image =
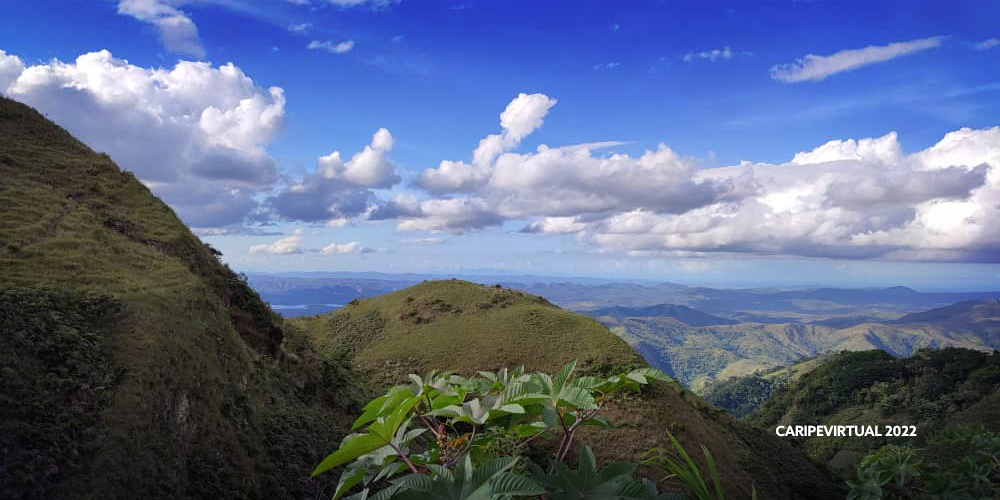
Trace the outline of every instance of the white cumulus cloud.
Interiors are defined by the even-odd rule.
[[[1000,126],[988,129],[963,129],[949,133],[932,147],[913,153],[904,152],[895,132],[872,138],[834,140],[791,156],[788,162],[777,164],[746,162],[729,167],[701,168],[695,159],[685,157],[663,144],[637,155],[605,152],[623,144],[615,141],[559,147],[539,146],[536,151],[522,153],[504,149],[501,134],[480,142],[480,162],[443,161],[438,168],[425,171],[418,182],[430,196],[429,200],[404,193],[367,211],[369,220],[397,220],[397,229],[460,232],[499,225],[507,221],[528,221],[522,232],[549,234],[576,234],[580,242],[629,255],[707,255],[713,253],[742,253],[815,257],[1000,262]],[[537,111],[522,129],[521,137],[539,127],[545,114]]]
[[[544,233],[553,234],[576,233],[582,231],[587,228],[587,224],[577,221],[577,217],[546,217],[542,219],[532,223],[525,227],[522,231],[530,233]]]
[[[698,52],[688,53],[681,57],[684,62],[692,62],[697,58],[714,62],[719,59],[723,59],[727,60],[732,58],[735,55],[729,46],[726,46],[721,49],[714,49]]]
[[[678,214],[666,214],[643,208],[613,215],[587,228],[587,239],[601,246],[626,250],[730,252],[831,257],[989,261],[1000,261],[1000,228],[995,221],[1000,217],[1000,177],[996,166],[1000,153],[1000,127],[982,130],[964,129],[950,134],[929,149],[909,155],[902,154],[894,133],[879,138],[830,142],[811,151],[797,154],[791,162],[782,165],[754,164],[700,170],[696,178],[726,179],[753,187],[750,195],[737,199],[713,203]]]
[[[827,56],[809,54],[790,64],[777,65],[771,68],[770,73],[773,79],[787,83],[793,83],[807,81],[818,81],[835,74],[874,64],[888,61],[899,57],[940,46],[945,37],[932,37],[888,44],[883,46],[871,46],[859,49],[844,50]]]
[[[339,54],[348,52],[353,49],[355,43],[352,39],[337,43],[330,41],[324,41],[312,40],[307,46],[308,49],[317,49]]]
[[[418,181],[419,185],[428,191],[441,193],[470,191],[478,187],[488,178],[490,163],[500,154],[514,148],[528,135],[541,126],[550,108],[556,104],[556,100],[540,93],[530,94],[521,93],[510,102],[500,116],[502,133],[489,135],[481,140],[478,146],[473,152],[471,164],[459,161],[444,161],[435,169],[426,169]]]
[[[321,249],[320,253],[327,255],[361,253],[363,249],[362,245],[356,241],[345,243],[332,243]]]
[[[216,227],[239,222],[255,209],[254,192],[271,187],[277,177],[277,164],[265,150],[282,127],[285,99],[281,87],[262,88],[232,63],[214,67],[204,62],[179,61],[173,68],[144,68],[115,57],[107,50],[84,54],[68,63],[57,60],[25,67],[15,56],[0,54],[0,91],[43,112],[95,150],[107,152],[123,168],[132,171],[177,210],[182,219],[190,225]]]
[[[326,0],[328,3],[342,7],[347,8],[367,5],[377,9],[386,8],[398,4],[401,0]]]
[[[196,26],[189,16],[164,0],[120,0],[118,4],[118,13],[132,17],[140,21],[149,23],[155,27],[165,47],[172,52],[179,54],[193,56],[199,58],[204,57],[204,50],[200,43]]]
[[[249,248],[249,253],[254,254],[293,254],[302,253],[300,246],[302,239],[302,233],[301,229],[297,229],[292,235],[279,239],[269,244],[254,245]]]
[[[990,49],[999,45],[1000,45],[1000,39],[996,38],[990,38],[974,44],[974,48],[981,51]]]
[[[347,220],[367,212],[376,200],[373,189],[383,189],[392,187],[400,182],[396,164],[388,157],[395,140],[387,129],[381,128],[373,134],[371,142],[345,163],[339,150],[318,158],[315,172],[306,175],[301,180],[293,181],[267,198],[266,205],[274,216],[281,219],[311,222],[327,221],[331,225],[345,224]]]
[[[373,136],[371,144],[365,147],[362,151],[357,153],[346,163],[342,161],[339,150],[318,158],[317,165],[317,173],[327,179],[343,180],[356,186],[378,188],[387,188],[399,182],[400,178],[396,171],[396,165],[387,157],[393,145],[394,140],[390,132],[384,128],[380,128]]]

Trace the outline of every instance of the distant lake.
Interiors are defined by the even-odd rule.
[[[343,307],[343,304],[294,304],[290,305],[276,304],[272,304],[271,308],[275,311],[286,317],[296,317],[320,314],[325,313]]]

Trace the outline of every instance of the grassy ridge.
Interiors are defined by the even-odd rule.
[[[322,450],[315,450],[316,443],[335,443],[342,434],[343,413],[355,408],[357,393],[342,362],[319,354],[281,320],[242,279],[220,263],[212,249],[199,241],[164,204],[130,173],[122,171],[105,155],[94,152],[30,108],[8,99],[0,99],[0,286],[5,324],[15,326],[2,330],[7,347],[2,366],[10,384],[43,397],[42,388],[30,389],[31,378],[60,376],[72,385],[85,382],[81,373],[64,373],[66,364],[89,349],[88,344],[68,343],[48,357],[39,358],[28,344],[11,341],[31,335],[33,325],[43,324],[46,332],[72,327],[84,333],[112,372],[121,374],[112,388],[103,389],[101,402],[69,423],[24,417],[13,400],[2,400],[0,415],[18,428],[13,438],[21,452],[45,451],[46,439],[67,425],[82,428],[78,455],[60,456],[56,467],[74,474],[52,473],[31,489],[5,483],[5,493],[16,498],[297,498],[314,495],[329,485],[305,479]],[[43,323],[47,317],[69,318],[95,293],[109,296],[121,309],[113,324],[83,328],[74,323]],[[11,320],[28,300],[50,302],[37,315]],[[29,371],[19,365],[24,358],[40,360]],[[66,294],[77,299],[53,300]]]
[[[528,370],[552,369],[576,356],[582,365],[598,365],[602,363],[636,364],[642,362],[625,343],[613,336],[595,320],[563,310],[538,297],[507,289],[482,286],[458,280],[424,282],[404,290],[351,304],[333,314],[290,321],[318,334],[314,336],[320,344],[337,343],[353,353],[358,365],[368,371],[382,371],[388,360],[400,369],[398,373],[436,369],[470,372],[524,364]]]

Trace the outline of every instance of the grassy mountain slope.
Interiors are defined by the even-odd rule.
[[[717,325],[702,327],[693,327],[681,324],[669,318],[625,318],[622,328],[614,330],[639,352],[653,366],[663,370],[697,392],[702,391],[709,382],[792,364],[830,348],[823,340],[831,328],[793,323],[783,324],[742,323],[735,325]]]
[[[432,369],[449,369],[467,373],[523,365],[529,370],[555,371],[568,360],[578,359],[583,370],[607,372],[645,364],[627,344],[593,319],[557,308],[543,298],[508,289],[484,286],[457,280],[427,282],[383,296],[361,300],[326,315],[288,320],[308,333],[321,350],[332,355],[343,353],[353,356],[359,370],[375,383],[390,384],[402,381],[408,372],[424,373]],[[666,430],[674,432],[692,449],[703,443],[719,458],[720,469],[734,498],[748,498],[753,483],[764,498],[838,498],[838,486],[830,481],[798,451],[783,441],[726,415],[675,384],[661,384],[642,397],[623,398],[609,403],[605,414],[622,429],[589,431],[583,442],[592,443],[602,459],[637,459],[643,451],[666,444]]]
[[[996,298],[965,302],[923,313],[907,315],[895,321],[867,322],[843,328],[804,323],[745,323],[696,327],[683,324],[671,317],[624,317],[612,328],[640,353],[652,365],[663,370],[697,392],[702,393],[711,383],[791,364],[830,351],[881,349],[897,357],[910,356],[921,348],[958,347],[988,351],[1000,347],[1000,303]]]
[[[10,498],[302,498],[330,485],[306,479],[326,445],[338,442],[345,417],[355,409],[358,395],[344,364],[318,354],[276,314],[160,201],[130,173],[121,171],[108,156],[94,152],[29,107],[5,98],[0,99],[0,284],[0,444],[0,489]]]
[[[748,416],[747,420],[759,426],[833,424],[856,425],[916,425],[917,438],[829,437],[812,437],[804,441],[807,451],[814,459],[825,462],[846,475],[852,475],[857,458],[890,442],[920,444],[949,424],[962,422],[986,425],[995,431],[1000,429],[996,415],[1000,409],[1000,354],[957,348],[919,350],[913,357],[898,359],[881,350],[841,352],[825,361],[775,393],[758,411]]]

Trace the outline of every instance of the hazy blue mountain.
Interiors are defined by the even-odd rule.
[[[661,304],[647,307],[624,307],[620,306],[598,309],[590,311],[582,311],[606,323],[610,320],[620,320],[631,317],[670,317],[691,326],[728,325],[739,323],[738,321],[709,314],[683,305],[667,304]]]

